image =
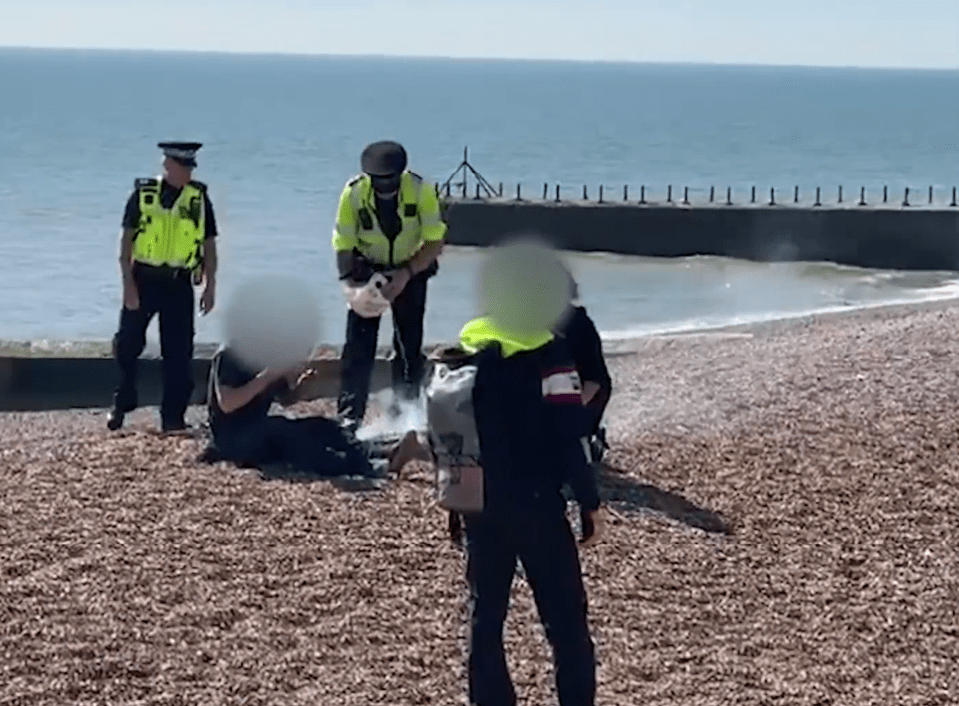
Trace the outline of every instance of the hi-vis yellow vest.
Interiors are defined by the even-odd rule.
[[[459,341],[462,348],[470,353],[475,353],[493,343],[498,343],[501,347],[503,357],[509,357],[518,353],[535,350],[549,343],[554,337],[553,332],[546,331],[527,333],[519,333],[509,332],[500,328],[488,317],[483,316],[472,320],[464,326],[459,335]]]
[[[161,178],[136,179],[135,186],[139,193],[140,220],[134,242],[132,255],[135,261],[150,265],[180,267],[196,271],[199,267],[202,259],[202,246],[205,234],[205,185],[200,182],[192,181],[186,185],[170,209],[164,209],[160,202]]]
[[[348,183],[341,194],[332,242],[334,250],[338,252],[357,250],[373,262],[384,265],[395,266],[407,263],[426,242],[444,240],[447,228],[441,217],[438,196],[434,186],[412,172],[404,171],[401,177],[398,199],[398,209],[402,227],[400,233],[392,242],[383,234],[377,218],[371,179],[365,174],[356,177]]]

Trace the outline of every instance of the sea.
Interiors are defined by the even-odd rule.
[[[197,321],[197,342],[216,342],[222,335],[223,313],[237,289],[261,274],[283,274],[303,282],[320,304],[322,341],[343,343],[346,309],[336,277],[330,240],[337,200],[345,182],[359,171],[359,153],[368,142],[394,138],[406,146],[412,169],[437,184],[449,181],[465,158],[488,182],[532,195],[559,184],[565,193],[640,191],[661,197],[669,185],[701,199],[710,187],[744,198],[748,190],[812,193],[817,186],[830,195],[843,185],[847,194],[890,192],[934,193],[943,207],[959,177],[959,71],[633,64],[422,58],[311,56],[0,48],[0,340],[106,340],[116,330],[121,297],[117,256],[121,215],[136,178],[160,173],[159,140],[202,141],[195,178],[207,182],[219,226],[220,269],[217,307]],[[653,258],[564,253],[579,281],[583,302],[607,338],[689,330],[882,304],[959,297],[959,273],[864,269],[821,262],[758,263],[719,257]],[[477,309],[476,275],[483,251],[452,247],[444,253],[439,274],[431,281],[425,331],[428,342],[450,340]],[[388,316],[380,340],[389,341]],[[155,323],[148,344],[156,347]]]

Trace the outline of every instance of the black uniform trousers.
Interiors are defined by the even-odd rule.
[[[140,309],[132,310],[122,307],[118,330],[113,339],[114,355],[120,370],[120,381],[114,396],[114,407],[122,412],[133,411],[138,405],[137,382],[138,360],[146,345],[146,331],[154,316],[158,314],[162,361],[163,392],[160,413],[163,422],[174,424],[182,422],[193,391],[192,363],[194,339],[194,293],[191,273],[184,269],[152,266],[135,263],[133,273],[139,296]]]
[[[360,444],[348,438],[335,420],[319,417],[293,419],[275,415],[272,415],[216,436],[215,444],[218,457],[238,464],[258,467],[264,464],[285,463],[304,473],[325,477],[349,475],[372,475],[373,471],[369,456]]]
[[[517,558],[522,562],[548,640],[552,647],[560,706],[593,706],[596,688],[594,647],[587,623],[587,601],[576,544],[571,528],[562,510],[529,507],[493,517],[489,513],[464,515],[467,556],[467,576],[471,597],[471,629],[468,666],[469,701],[472,706],[515,706],[516,695],[508,672],[503,645],[503,630]]]
[[[403,290],[392,303],[394,357],[391,362],[392,387],[398,397],[409,400],[417,398],[424,370],[425,358],[422,351],[425,310],[426,306],[428,273],[422,272],[411,278]],[[338,402],[338,413],[343,419],[361,423],[366,411],[380,325],[380,317],[364,318],[349,309],[347,316],[346,339],[342,354],[341,390]]]

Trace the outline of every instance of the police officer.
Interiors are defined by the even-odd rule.
[[[484,476],[484,509],[480,513],[463,513],[467,555],[467,576],[471,597],[471,628],[468,664],[469,700],[477,706],[513,706],[517,698],[507,670],[502,638],[517,558],[522,562],[554,655],[557,689],[561,706],[593,706],[596,686],[594,648],[587,623],[587,603],[575,539],[565,515],[566,503],[560,492],[565,481],[570,483],[580,508],[584,546],[596,542],[602,522],[597,486],[580,442],[589,423],[574,362],[564,340],[546,330],[509,334],[488,316],[471,321],[461,332],[460,343],[477,365],[473,391],[473,408]]]
[[[402,145],[392,141],[382,141],[368,145],[361,154],[361,173],[347,183],[340,197],[332,244],[336,253],[339,278],[350,286],[363,286],[376,272],[383,273],[389,282],[380,290],[390,303],[394,327],[392,371],[393,388],[399,398],[414,399],[418,396],[424,368],[422,345],[428,278],[437,272],[437,260],[442,250],[447,227],[441,218],[438,196],[435,187],[407,169],[407,154]],[[355,430],[362,421],[366,409],[379,329],[380,316],[364,316],[351,308],[347,315],[346,338],[342,354],[341,390],[338,402],[338,414],[346,427]]]
[[[196,155],[202,144],[193,142],[162,142],[157,144],[163,151],[163,175],[156,178],[138,178],[127,202],[122,224],[119,261],[122,277],[123,301],[118,330],[113,340],[114,355],[120,370],[120,381],[115,393],[113,408],[108,417],[108,427],[114,431],[122,426],[125,414],[138,406],[137,383],[138,359],[145,347],[147,327],[158,313],[162,361],[163,391],[160,413],[163,432],[185,429],[184,415],[193,390],[194,284],[205,283],[199,306],[203,315],[214,309],[217,261],[215,242],[217,231],[213,210],[205,184],[192,180],[193,169],[197,166]]]

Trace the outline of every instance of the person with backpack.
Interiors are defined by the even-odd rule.
[[[548,329],[521,333],[506,331],[489,315],[470,321],[461,331],[458,351],[437,363],[426,391],[430,439],[436,459],[441,507],[450,510],[451,531],[461,516],[467,556],[466,576],[471,595],[468,670],[469,702],[478,706],[511,705],[517,702],[504,655],[503,630],[517,558],[522,563],[553,650],[560,706],[593,706],[596,688],[594,648],[587,621],[587,599],[574,535],[566,516],[566,502],[560,489],[568,481],[580,507],[583,546],[593,545],[602,534],[603,519],[597,487],[581,442],[590,425],[576,368],[565,340]]]

